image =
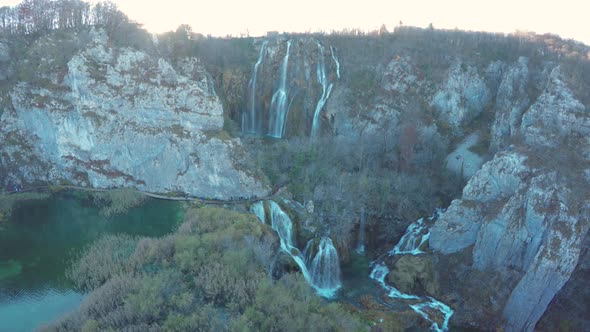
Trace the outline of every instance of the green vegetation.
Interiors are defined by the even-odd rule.
[[[138,206],[145,202],[148,198],[147,196],[133,189],[123,188],[121,189],[116,189],[104,191],[82,191],[78,190],[74,191],[74,194],[78,199],[91,201],[100,208],[100,213],[106,217],[110,217],[116,214],[124,213],[131,208]]]
[[[361,67],[355,70],[350,75],[350,81],[349,86],[350,90],[348,94],[348,99],[347,101],[356,112],[361,114],[365,111],[370,108],[371,104],[373,103],[379,87],[379,82],[376,72],[371,68]]]
[[[350,235],[358,220],[358,213],[362,207],[369,211],[371,222],[379,221],[379,239],[387,240],[395,237],[399,231],[407,225],[407,221],[429,214],[437,207],[442,206],[460,192],[460,184],[453,178],[439,172],[447,149],[444,140],[435,134],[420,134],[413,143],[395,144],[400,141],[407,142],[402,137],[408,133],[391,131],[388,137],[367,135],[360,140],[351,141],[342,139],[326,138],[319,139],[316,144],[311,144],[305,139],[294,138],[288,141],[280,141],[249,147],[255,154],[256,165],[264,171],[274,188],[284,185],[298,202],[313,200],[315,223],[328,231],[338,243],[351,243]],[[403,151],[404,145],[408,145],[407,151]]]
[[[252,215],[216,208],[190,208],[185,215],[185,220],[176,233],[162,238],[134,238],[126,236],[108,236],[93,244],[67,274],[75,281],[79,288],[92,291],[79,310],[51,326],[46,330],[134,330],[201,331],[205,330],[226,331],[294,330],[327,331],[344,330],[349,331],[364,330],[364,325],[358,316],[336,303],[329,304],[317,296],[299,274],[286,274],[279,281],[270,279],[273,257],[278,247],[278,240],[270,228],[260,223]]]

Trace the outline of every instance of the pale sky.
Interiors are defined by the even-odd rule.
[[[297,32],[351,28],[360,28],[364,30],[371,30],[380,27],[383,22],[391,30],[401,21],[406,25],[425,27],[431,22],[435,28],[478,30],[497,32],[513,32],[518,29],[532,31],[542,34],[548,32],[555,33],[565,38],[572,38],[590,45],[590,0],[388,0],[209,0],[113,0],[132,19],[143,24],[145,28],[152,32],[163,32],[173,30],[180,24],[190,24],[195,32],[223,36],[230,34],[237,36],[248,30],[252,36],[261,35],[270,30]],[[19,0],[0,0],[0,5],[15,5]]]

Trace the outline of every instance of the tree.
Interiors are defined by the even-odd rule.
[[[384,35],[389,33],[389,31],[387,29],[385,24],[382,24],[379,30],[379,35]]]

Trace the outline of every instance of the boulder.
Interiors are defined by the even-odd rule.
[[[437,274],[432,261],[432,257],[423,255],[422,256],[404,255],[399,258],[393,265],[391,272],[387,276],[387,282],[393,285],[403,293],[433,296],[439,296],[439,287]]]

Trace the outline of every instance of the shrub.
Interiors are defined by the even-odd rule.
[[[102,285],[114,276],[121,275],[129,271],[128,260],[130,256],[134,253],[138,239],[125,235],[106,235],[90,246],[81,256],[78,262],[74,264],[72,268],[67,271],[67,276],[74,281],[77,287],[83,290],[92,290]]]

